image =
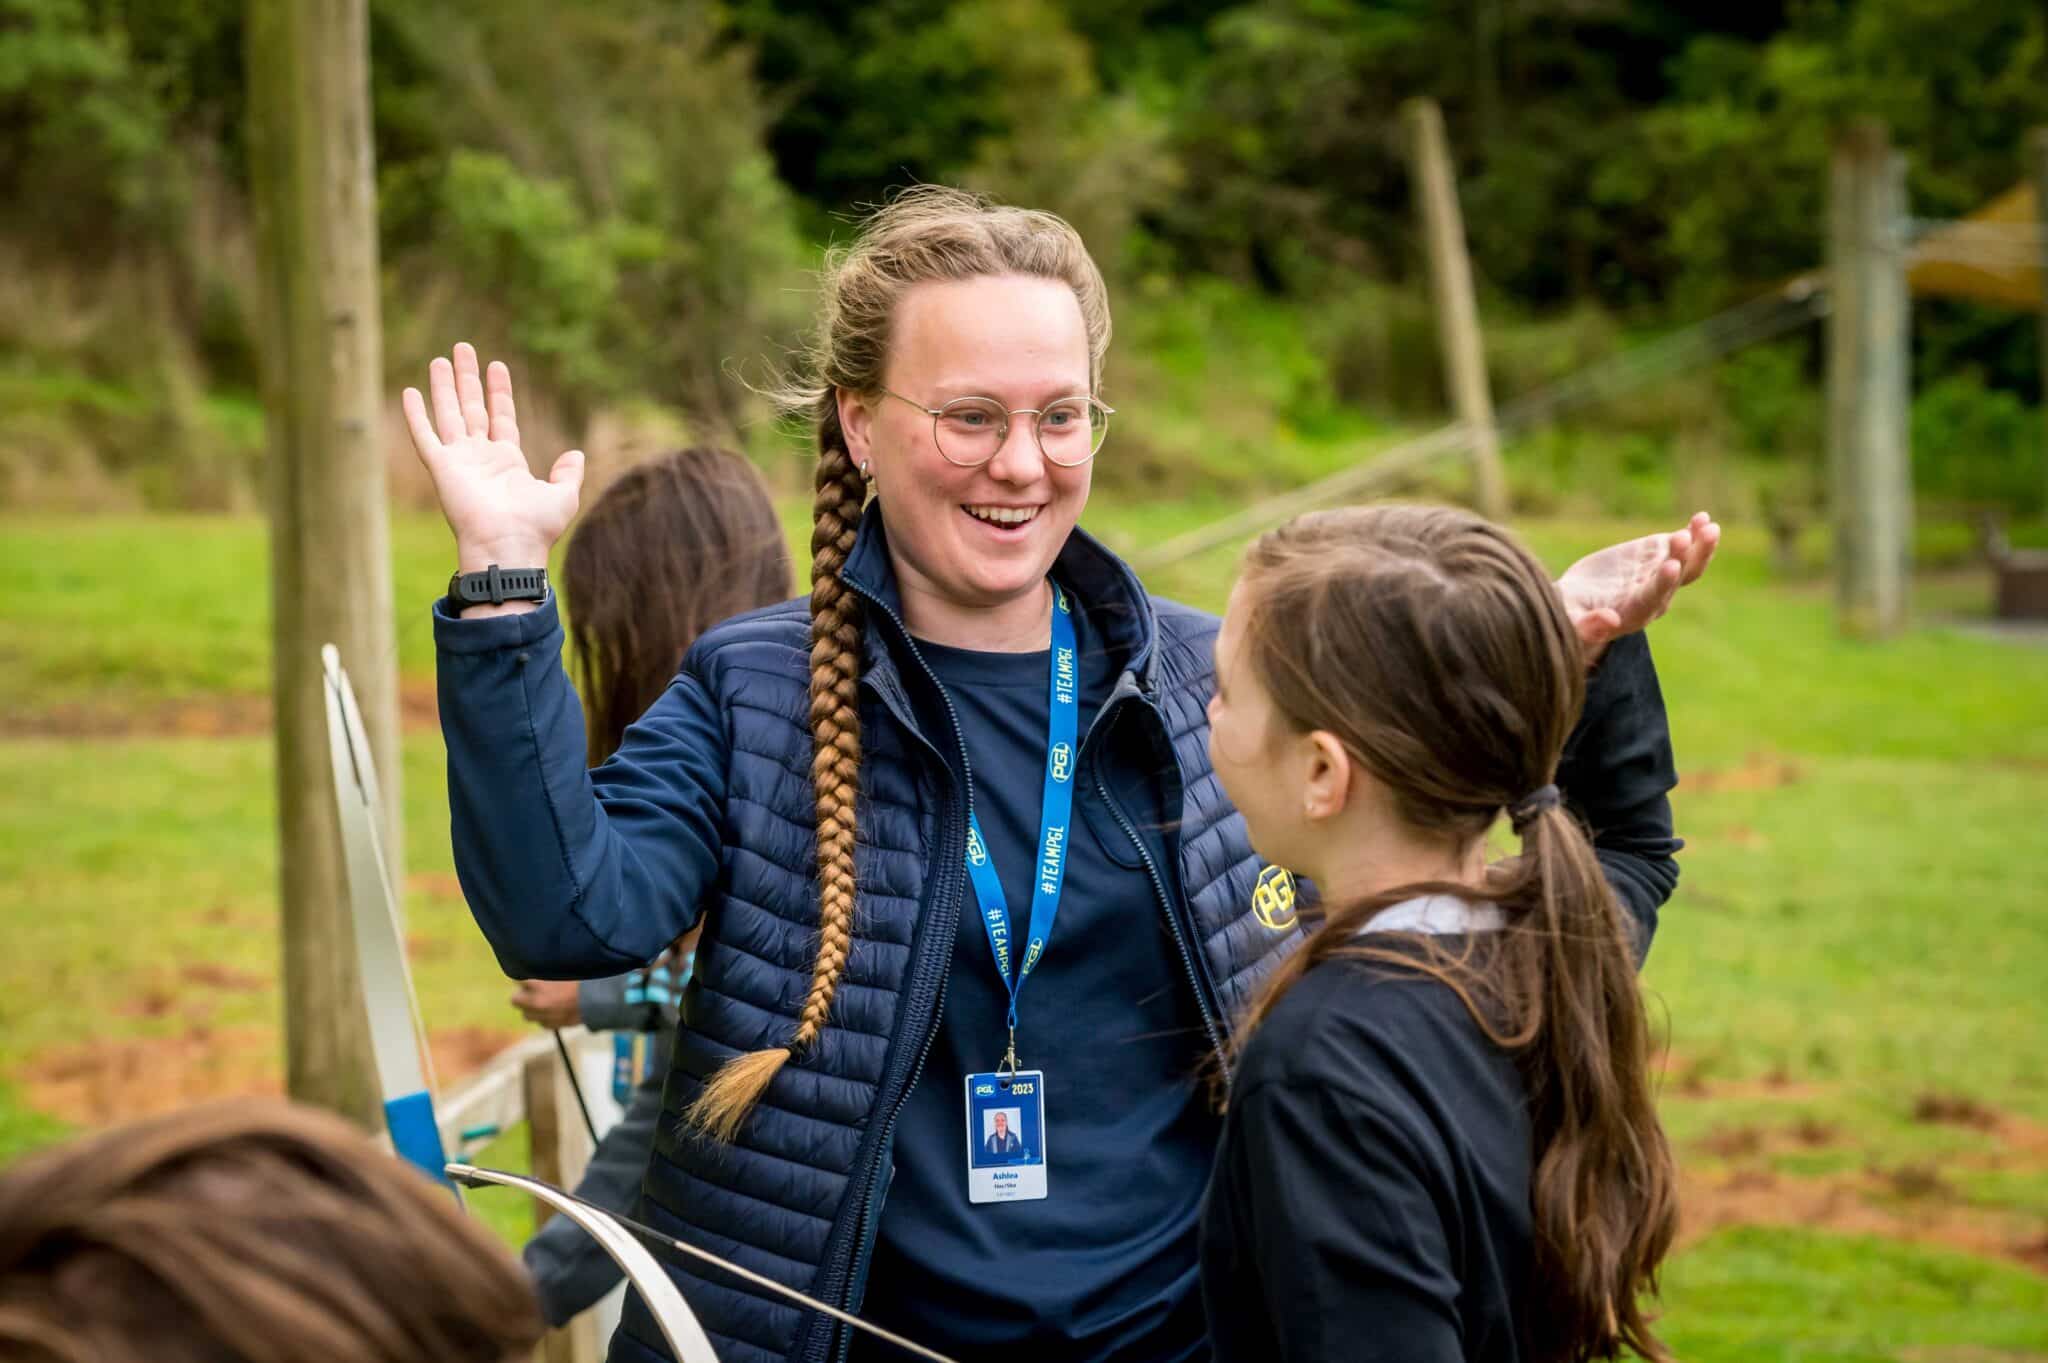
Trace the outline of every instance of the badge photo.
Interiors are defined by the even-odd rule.
[[[1043,1072],[1021,1071],[1014,1073],[983,1073],[966,1076],[967,1173],[971,1204],[1044,1199],[1047,1195]]]

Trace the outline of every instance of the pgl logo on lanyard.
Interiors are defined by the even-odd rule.
[[[1285,932],[1295,927],[1298,921],[1295,884],[1290,872],[1280,866],[1267,866],[1260,873],[1252,895],[1252,910],[1261,925],[1274,932]]]
[[[1062,742],[1053,747],[1050,754],[1049,767],[1051,778],[1057,782],[1066,782],[1069,778],[1071,769],[1072,751],[1069,744]]]

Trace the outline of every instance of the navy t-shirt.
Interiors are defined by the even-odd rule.
[[[1528,1321],[1546,1305],[1528,1288],[1533,1264],[1531,1127],[1527,1086],[1513,1056],[1490,1041],[1457,994],[1437,980],[1379,964],[1339,959],[1317,965],[1298,980],[1253,1033],[1237,1068],[1203,1226],[1204,1288],[1217,1363],[1523,1363]],[[1411,950],[1413,939],[1394,934],[1374,941],[1389,951]],[[1455,955],[1465,939],[1436,939]]]
[[[1199,1079],[1207,1043],[1191,985],[1139,852],[1095,791],[1086,735],[1121,668],[1077,610],[1083,765],[1056,927],[1020,995],[1017,1046],[1022,1067],[1044,1071],[1048,1195],[1044,1200],[974,1205],[967,1198],[964,1078],[994,1068],[1004,1056],[1008,1002],[970,884],[933,1049],[897,1120],[890,1185],[861,1314],[920,1342],[981,1363],[1104,1360],[1163,1363],[1207,1357],[1195,1252],[1201,1197],[1220,1129]],[[1010,906],[1014,936],[1022,939],[1032,900],[1047,741],[1049,653],[977,653],[921,642],[918,646],[953,700],[968,751],[976,813]],[[893,1348],[856,1333],[855,1359],[894,1359]],[[1124,810],[1133,821],[1159,818],[1156,810]]]

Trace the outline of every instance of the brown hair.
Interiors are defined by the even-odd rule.
[[[1064,281],[1076,295],[1089,339],[1091,387],[1098,383],[1111,329],[1106,288],[1078,233],[1055,215],[994,204],[979,196],[937,186],[917,186],[900,194],[867,218],[854,242],[827,258],[819,320],[808,359],[811,377],[778,395],[786,408],[814,422],[818,454],[813,536],[811,706],[821,941],[796,1033],[786,1044],[735,1057],[715,1074],[688,1111],[691,1122],[727,1141],[786,1061],[817,1042],[851,946],[855,904],[856,811],[861,751],[858,686],[863,636],[861,604],[838,576],[853,545],[866,495],[866,482],[847,448],[837,406],[838,393],[874,396],[882,387],[895,311],[904,293],[918,284],[1014,274]]]
[[[752,465],[739,454],[719,448],[692,447],[634,466],[612,483],[581,516],[564,555],[561,584],[586,713],[588,761],[594,767],[617,750],[625,730],[672,684],[685,651],[703,630],[727,617],[787,599],[792,589],[788,547],[766,487]]]
[[[1432,976],[1456,992],[1488,1038],[1515,1055],[1531,1096],[1535,1273],[1527,1322],[1531,1358],[1545,1362],[1615,1357],[1624,1347],[1654,1361],[1669,1358],[1639,1305],[1672,1241],[1676,1215],[1673,1160],[1655,1111],[1649,1076],[1650,1039],[1626,920],[1580,827],[1554,800],[1519,821],[1522,855],[1495,867],[1487,886],[1413,885],[1355,904],[1332,905],[1324,926],[1278,968],[1251,1007],[1238,1046],[1307,970],[1336,957]],[[1484,837],[1503,811],[1550,784],[1584,698],[1583,655],[1558,593],[1537,561],[1504,530],[1461,510],[1379,506],[1308,515],[1264,536],[1248,551],[1242,600],[1250,660],[1280,714],[1300,731],[1328,731],[1388,790],[1403,821],[1471,844]],[[1457,953],[1427,937],[1393,947],[1360,945],[1355,934],[1380,907],[1429,891],[1500,904],[1509,917],[1503,932],[1472,935]]]
[[[530,1278],[494,1236],[415,1170],[378,1150],[339,1117],[270,1099],[206,1105],[130,1123],[23,1160],[0,1176],[0,1357],[53,1363],[290,1363],[313,1357],[364,1363],[506,1363],[529,1356],[544,1328]]]

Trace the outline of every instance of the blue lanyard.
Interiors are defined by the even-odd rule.
[[[1003,1066],[1016,1070],[1015,1036],[1018,997],[1025,979],[1037,963],[1050,936],[1061,897],[1073,797],[1072,786],[1078,729],[1078,667],[1076,638],[1068,598],[1055,582],[1050,661],[1048,738],[1036,875],[1023,957],[1013,972],[1011,915],[977,819],[970,813],[966,861],[994,958],[1010,998],[1007,1019],[1011,1042]]]

